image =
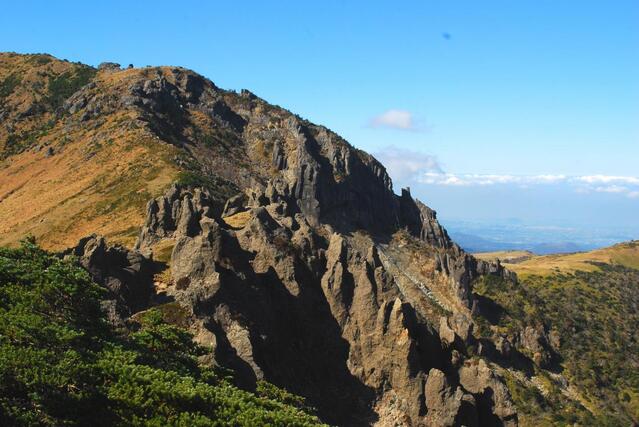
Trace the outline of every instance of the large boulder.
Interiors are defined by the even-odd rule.
[[[465,392],[460,387],[452,388],[445,374],[440,370],[433,368],[429,373],[425,388],[425,401],[427,409],[426,424],[433,427],[443,427],[464,426],[469,427],[478,426],[478,417],[475,405],[475,400],[473,396]]]
[[[94,281],[103,286],[109,291],[109,295],[105,303],[111,320],[116,323],[136,312],[148,307],[154,294],[153,279],[155,268],[153,261],[147,258],[137,251],[132,251],[117,245],[109,245],[103,237],[95,235],[91,235],[80,240],[77,246],[67,251],[66,254],[78,257],[80,263],[89,273]]]
[[[518,420],[516,408],[512,400],[508,389],[502,380],[498,378],[483,359],[470,359],[459,369],[459,380],[462,387],[473,395],[476,399],[480,425],[485,426],[517,426]]]

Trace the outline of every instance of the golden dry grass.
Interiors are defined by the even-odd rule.
[[[19,136],[20,149],[0,162],[0,245],[14,245],[26,235],[34,235],[45,249],[58,250],[74,245],[83,236],[93,233],[105,235],[112,242],[132,246],[145,219],[145,207],[148,200],[161,194],[179,176],[174,160],[179,154],[179,149],[162,141],[138,120],[140,114],[134,109],[118,110],[80,121],[80,112],[60,118],[49,112],[27,115],[24,120],[19,113],[46,99],[49,79],[64,74],[72,74],[82,66],[43,55],[19,55],[0,52],[0,83],[9,76],[20,75],[20,82],[3,101],[9,107],[12,136]],[[157,77],[161,73],[172,83],[175,78],[171,67],[99,71],[91,81],[96,85],[85,89],[95,94],[125,94],[133,82]],[[204,128],[211,127],[210,119],[195,111],[192,118]],[[0,126],[0,154],[9,136],[8,127]],[[54,152],[53,156],[44,155],[50,147]]]
[[[12,156],[0,163],[0,245],[13,245],[26,235],[34,235],[44,248],[56,250],[74,245],[81,237],[95,232],[109,237],[111,241],[130,246],[134,243],[139,228],[144,221],[145,205],[150,198],[159,195],[174,181],[177,171],[167,160],[171,147],[153,139],[142,130],[118,130],[113,117],[103,126],[110,136],[107,142],[94,132],[79,132],[75,134],[64,134],[62,129],[53,129],[45,139],[50,141],[55,153],[52,157],[46,157],[43,150],[39,151],[31,150]],[[100,140],[101,145],[92,156],[88,151],[91,140]],[[64,136],[69,142],[63,146],[55,143]]]
[[[639,269],[639,242],[635,241],[615,245],[611,247],[585,252],[578,253],[537,256],[525,261],[515,264],[503,263],[506,267],[521,276],[532,275],[547,275],[559,272],[566,273],[572,273],[576,271],[596,271],[600,269],[591,263],[594,262],[625,266],[631,268]]]
[[[151,247],[152,251],[154,260],[160,262],[168,264],[170,262],[173,249],[175,245],[175,239],[164,238]]]
[[[0,245],[14,245],[26,235],[34,235],[45,249],[58,250],[74,245],[81,237],[93,233],[103,234],[112,242],[132,246],[145,219],[145,207],[148,200],[161,194],[176,178],[179,173],[172,160],[177,154],[177,148],[161,141],[137,121],[138,113],[133,110],[121,110],[81,122],[72,115],[51,122],[52,113],[46,112],[14,120],[13,116],[35,103],[41,102],[46,95],[47,82],[53,77],[66,73],[73,73],[80,65],[63,61],[44,55],[18,55],[0,52],[0,81],[12,75],[20,74],[20,82],[4,100],[11,114],[14,135],[35,135],[25,151],[0,160]],[[129,69],[116,72],[98,72],[93,80],[95,93],[124,93],[132,82],[157,71],[149,69]],[[0,144],[4,144],[8,138],[3,125],[0,129]],[[52,156],[45,155],[49,147],[54,150]]]
[[[235,229],[241,229],[247,224],[251,217],[251,211],[243,211],[245,212],[240,212],[223,218],[226,224]]]

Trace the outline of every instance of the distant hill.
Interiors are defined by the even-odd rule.
[[[504,259],[501,259],[507,267],[515,272],[521,277],[529,275],[544,275],[558,273],[573,273],[576,271],[600,271],[601,267],[598,264],[602,263],[608,265],[639,269],[639,242],[635,241],[631,242],[621,243],[608,248],[604,248],[586,252],[580,252],[564,254],[554,254],[542,256],[533,256],[528,259],[521,262],[511,263]],[[498,255],[482,254],[479,258],[486,259],[493,259]]]
[[[473,254],[476,258],[488,261],[499,261],[503,263],[514,264],[520,263],[530,259],[536,256],[535,254],[530,251],[522,250],[509,250],[507,251],[483,252],[478,252]]]

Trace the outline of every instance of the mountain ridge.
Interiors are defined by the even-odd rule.
[[[242,386],[251,390],[263,379],[309,399],[323,421],[343,425],[517,425],[531,415],[519,409],[521,389],[531,394],[533,373],[541,373],[559,384],[565,378],[548,376],[558,365],[560,347],[552,319],[511,316],[507,327],[495,320],[508,304],[497,297],[522,292],[516,276],[498,262],[482,261],[463,251],[440,225],[435,212],[405,190],[396,195],[383,165],[333,132],[272,105],[245,90],[239,93],[222,90],[200,75],[180,67],[121,68],[107,62],[95,69],[41,55],[0,54],[0,134],[2,153],[0,180],[0,244],[14,244],[25,234],[33,234],[45,247],[74,257],[108,293],[102,305],[111,323],[122,326],[147,308],[178,305],[184,321],[199,344],[212,350],[213,363],[232,368]],[[553,394],[548,417],[558,419],[592,420],[599,415],[585,409],[577,399]]]

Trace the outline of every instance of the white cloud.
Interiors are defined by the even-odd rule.
[[[429,172],[418,177],[418,181],[427,184],[447,185],[484,186],[502,184],[516,184],[522,186],[559,183],[567,180],[566,175],[532,175],[528,176],[512,175],[486,174],[462,174],[440,173]]]
[[[370,127],[385,127],[403,130],[416,130],[414,120],[411,112],[403,110],[399,110],[391,109],[373,118],[370,122]]]
[[[386,168],[391,177],[401,180],[412,179],[424,173],[428,173],[443,174],[443,170],[434,156],[414,151],[400,149],[393,147],[387,147],[373,154]]]
[[[599,175],[588,175],[586,176],[574,177],[579,181],[590,184],[618,184],[639,185],[639,177],[621,176]]]
[[[550,183],[554,183],[561,182],[566,180],[566,175],[536,175],[535,177],[538,182]]]
[[[545,185],[566,185],[572,187],[576,193],[586,194],[592,192],[606,193],[624,195],[630,198],[639,198],[639,178],[630,176],[600,175],[569,176],[560,174],[556,175],[536,175],[482,174],[460,174],[444,173],[436,171],[428,171],[417,175],[416,180],[422,184],[450,186],[481,186],[504,185],[517,185],[522,189]]]
[[[611,186],[599,186],[595,188],[595,191],[599,192],[612,193],[629,193],[630,191],[627,187],[623,186],[613,185],[609,185]]]

